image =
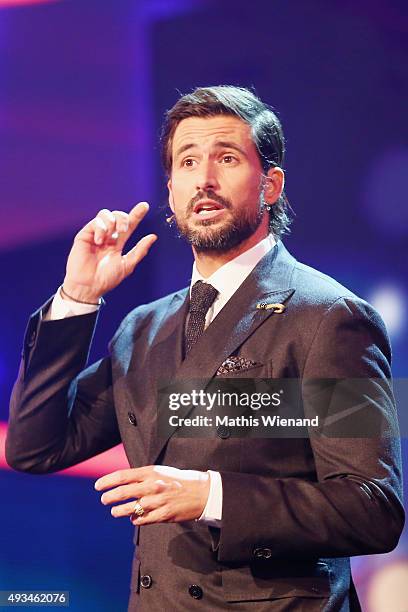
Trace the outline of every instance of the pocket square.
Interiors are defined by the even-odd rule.
[[[219,376],[234,372],[244,371],[253,367],[261,366],[262,364],[246,358],[235,356],[231,356],[224,361],[218,369],[215,376]]]

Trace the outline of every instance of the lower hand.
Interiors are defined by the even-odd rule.
[[[165,522],[179,522],[197,519],[201,516],[208,499],[210,484],[208,473],[194,470],[182,470],[177,468],[159,465],[152,465],[139,468],[134,468],[117,471],[102,477],[95,482],[95,489],[99,491],[105,491],[101,497],[101,502],[105,505],[115,504],[119,502],[124,502],[111,508],[111,516],[118,517],[129,516],[131,521],[134,525],[140,525]],[[137,517],[134,513],[136,499],[144,510],[143,516]]]

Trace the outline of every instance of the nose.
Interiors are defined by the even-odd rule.
[[[203,160],[200,164],[198,171],[196,175],[196,187],[198,191],[205,191],[210,189],[215,190],[219,187],[218,176],[217,172],[216,165],[213,161],[209,160]]]

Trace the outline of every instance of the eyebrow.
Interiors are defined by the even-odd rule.
[[[237,151],[246,157],[247,155],[243,149],[236,144],[228,141],[217,141],[214,146],[218,148],[224,148],[233,149]],[[184,152],[197,146],[195,143],[187,143],[178,149],[175,154],[175,158],[179,157]]]

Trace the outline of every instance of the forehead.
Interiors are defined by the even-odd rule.
[[[220,141],[234,142],[246,148],[255,150],[256,148],[252,138],[251,127],[245,122],[239,118],[227,115],[220,115],[213,117],[190,117],[182,120],[178,125],[174,134],[172,146],[173,154],[180,148],[188,144],[200,146],[210,145]]]

